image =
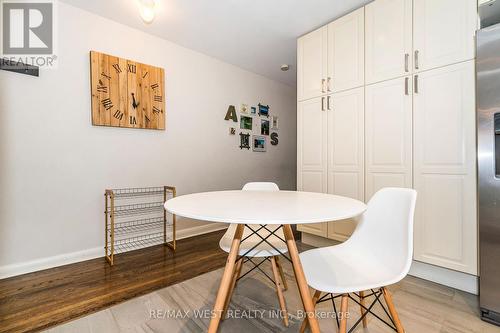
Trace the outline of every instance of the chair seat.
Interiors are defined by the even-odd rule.
[[[264,242],[248,253],[246,253],[263,239],[256,235],[252,235],[241,243],[239,253],[240,256],[246,254],[247,257],[270,257],[280,255],[280,253],[285,253],[289,251],[285,243],[277,237],[273,235],[267,239],[275,248]],[[219,244],[221,249],[228,253],[229,253],[233,238],[234,232],[227,232],[221,239]],[[252,233],[246,227],[243,234],[242,240]],[[281,238],[284,239],[282,228],[275,233]],[[268,229],[273,230],[277,227],[269,224]],[[266,232],[258,232],[264,237],[266,237]],[[280,252],[276,250],[277,248]]]
[[[361,253],[346,244],[340,245],[306,251],[300,254],[300,258],[309,287],[310,286],[316,290],[329,293],[338,294],[350,293],[368,290],[390,285],[398,282],[404,277],[399,274],[391,271],[381,259],[376,257],[368,251]]]

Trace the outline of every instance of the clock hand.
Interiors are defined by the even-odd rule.
[[[135,97],[134,93],[131,93],[133,101],[132,100],[132,105],[135,110],[139,105],[139,103],[136,103]]]

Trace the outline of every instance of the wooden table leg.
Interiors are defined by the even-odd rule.
[[[312,300],[309,289],[300,260],[299,255],[293,233],[290,225],[283,225],[284,234],[286,241],[288,249],[292,262],[297,283],[300,294],[305,311],[309,321],[309,325],[312,333],[320,333],[319,323],[315,315],[315,307]]]
[[[238,224],[234,235],[230,251],[227,259],[226,264],[217,295],[213,311],[212,318],[208,330],[209,333],[216,333],[219,325],[226,301],[227,297],[234,275],[235,270],[235,266],[239,251],[242,235],[243,235],[244,225]],[[227,300],[228,302],[231,300]]]
[[[308,323],[308,322],[307,318],[305,318],[302,323],[301,327],[299,331],[300,333],[304,333],[307,327]],[[313,298],[313,304],[316,305],[321,295],[321,291],[317,290],[314,295]]]

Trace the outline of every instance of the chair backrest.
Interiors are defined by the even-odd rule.
[[[357,227],[353,234],[347,242],[352,246],[363,248],[364,252],[383,261],[385,269],[402,278],[408,273],[412,262],[413,250],[413,228],[414,214],[417,194],[416,190],[403,188],[385,188],[378,191],[371,199],[368,203],[368,208],[360,218]]]
[[[244,185],[242,189],[244,191],[279,191],[279,188],[277,184],[270,182],[251,182]],[[224,236],[224,237],[228,237],[232,239],[237,226],[236,224],[230,224]],[[264,237],[270,233],[265,230],[260,230],[259,234]],[[243,239],[252,232],[246,228],[244,230]],[[277,233],[278,235],[282,235],[282,230],[280,229]]]
[[[251,182],[244,185],[242,189],[244,191],[278,191],[280,190],[277,184],[270,182]],[[285,239],[282,229],[277,230],[274,235],[269,236],[270,232],[264,229],[257,231],[260,236],[265,238],[269,235],[268,241],[271,242],[276,241],[280,241],[279,236],[281,239]],[[236,230],[237,224],[230,224],[227,230],[221,240],[219,244],[226,242],[230,244],[231,240],[232,240]],[[254,235],[250,236],[253,232],[246,227],[245,226],[243,233],[242,239],[249,237],[247,236],[254,237],[258,241],[262,240],[258,236]],[[273,230],[275,229],[274,225],[267,225],[269,230]],[[243,241],[242,245],[246,243]],[[224,247],[221,245],[222,249]]]
[[[247,191],[279,191],[279,189],[278,185],[272,182],[252,182],[245,184],[242,190]]]

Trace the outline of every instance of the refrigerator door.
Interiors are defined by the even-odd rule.
[[[480,259],[480,305],[483,319],[500,325],[500,24],[479,31],[477,37],[477,99],[478,157],[478,192]]]

